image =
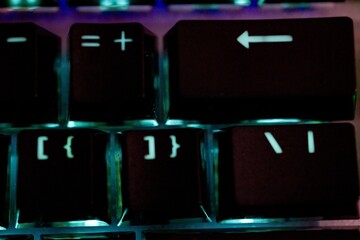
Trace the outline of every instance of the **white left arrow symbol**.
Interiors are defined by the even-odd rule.
[[[290,35],[276,35],[256,36],[249,36],[249,35],[248,31],[244,31],[236,40],[246,48],[249,49],[249,43],[258,43],[271,42],[275,43],[284,42],[291,42],[293,41],[293,37]]]

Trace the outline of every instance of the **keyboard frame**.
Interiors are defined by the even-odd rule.
[[[133,6],[127,9],[112,9],[104,11],[96,7],[82,7],[77,9],[67,6],[65,1],[61,0],[59,8],[17,9],[0,9],[0,23],[15,22],[33,22],[58,35],[62,38],[62,51],[60,72],[62,72],[60,85],[61,93],[60,127],[68,127],[67,114],[68,97],[67,92],[69,87],[68,42],[67,36],[71,25],[75,23],[112,23],[139,22],[158,36],[158,48],[160,55],[160,67],[164,69],[163,37],[177,21],[187,19],[208,20],[206,19],[225,20],[291,18],[302,18],[348,16],[353,19],[354,26],[357,74],[357,82],[360,87],[360,0],[349,0],[345,3],[314,3],[305,8],[303,5],[285,6],[281,4],[271,4],[258,7],[244,7],[226,4],[214,5],[183,5],[165,6],[159,0],[154,7],[144,6]],[[22,130],[5,127],[0,132],[10,133],[12,137],[12,146],[10,150],[10,188],[9,197],[10,207],[9,226],[6,230],[0,231],[0,236],[30,234],[37,240],[43,235],[100,233],[117,232],[136,232],[136,240],[142,239],[142,232],[148,230],[197,230],[202,231],[259,229],[298,228],[360,228],[360,219],[345,219],[329,220],[307,219],[295,219],[288,221],[281,219],[258,219],[254,221],[250,219],[244,219],[238,223],[225,224],[216,222],[215,178],[212,167],[208,167],[207,172],[210,192],[212,196],[210,200],[212,210],[207,217],[204,213],[203,219],[194,219],[182,221],[174,221],[165,225],[146,225],[132,226],[124,222],[119,225],[119,217],[114,213],[110,225],[95,226],[98,222],[79,223],[71,227],[61,224],[45,227],[38,227],[23,225],[20,229],[16,220],[16,194],[15,190],[17,169],[17,159],[16,152],[17,132]],[[115,138],[116,133],[125,129],[195,127],[202,127],[206,132],[205,148],[208,150],[204,157],[208,164],[213,166],[215,159],[212,154],[212,150],[216,150],[216,144],[213,138],[213,131],[228,125],[219,125],[203,124],[197,125],[180,122],[173,122],[171,126],[162,123],[158,126],[140,122],[136,122],[118,126],[96,126],[96,128],[110,131],[110,141],[111,147],[116,147]],[[351,122],[355,127],[357,142],[358,160],[360,164],[360,111],[358,102],[356,109],[356,118]],[[164,82],[166,74],[160,70],[160,86],[162,90],[167,86]],[[111,191],[115,191],[115,169],[110,175]],[[111,199],[113,204],[119,199]],[[164,89],[159,95],[165,95]],[[160,116],[164,123],[165,116]],[[87,127],[93,127],[89,123]]]

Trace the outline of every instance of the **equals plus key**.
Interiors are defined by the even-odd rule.
[[[125,24],[77,24],[73,25],[70,31],[70,55],[71,69],[69,113],[71,121],[98,122],[112,124],[118,124],[124,121],[131,120],[154,119],[154,80],[157,74],[157,62],[156,37],[141,25],[136,23],[127,23]]]

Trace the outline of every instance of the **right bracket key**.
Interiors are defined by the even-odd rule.
[[[283,118],[326,120],[354,119],[354,95],[356,86],[353,25],[352,20],[346,17],[335,17],[331,18],[254,20],[218,21],[179,21],[165,36],[165,48],[168,60],[168,67],[170,102],[169,119],[195,120],[206,122],[235,122],[243,120]]]

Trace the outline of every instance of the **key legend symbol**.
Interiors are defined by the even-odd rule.
[[[100,43],[99,42],[95,42],[89,41],[91,42],[82,42],[81,45],[83,47],[100,47]],[[100,36],[98,35],[82,35],[81,38],[83,40],[100,40]]]
[[[14,43],[27,42],[27,38],[25,37],[19,36],[21,37],[9,37],[6,39],[7,43]]]
[[[244,31],[236,40],[246,48],[249,49],[249,43],[267,43],[271,42],[272,43],[291,42],[293,41],[293,37],[290,35],[272,35],[254,36],[250,36],[248,31]]]
[[[117,39],[114,40],[114,43],[120,43],[121,45],[121,51],[125,51],[126,49],[126,43],[134,42],[132,41],[134,40],[130,38],[126,38],[125,35],[125,31],[122,31],[121,34],[121,38]]]

